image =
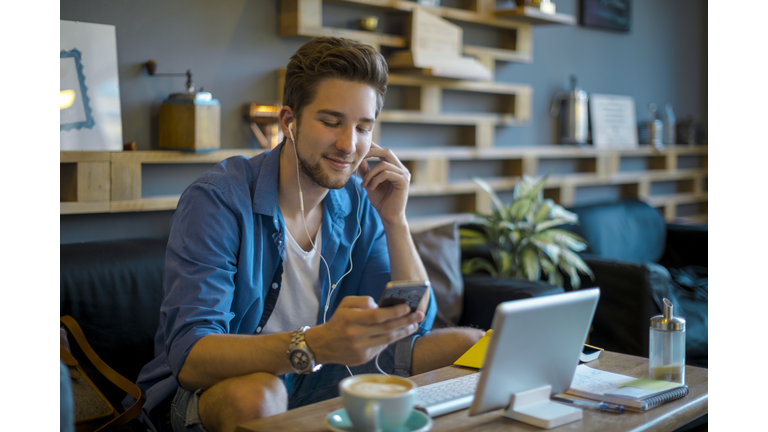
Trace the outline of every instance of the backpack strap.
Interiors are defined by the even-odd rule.
[[[100,373],[121,389],[135,398],[136,402],[124,412],[95,431],[108,431],[123,425],[135,417],[141,410],[143,403],[141,396],[141,390],[132,382],[121,375],[109,366],[96,354],[87,341],[80,327],[71,316],[67,315],[60,318],[60,323],[66,327],[77,342],[83,352]],[[71,354],[62,346],[60,351],[62,361],[69,366],[73,366],[78,363]]]

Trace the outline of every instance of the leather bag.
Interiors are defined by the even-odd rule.
[[[61,330],[60,360],[69,367],[75,408],[75,432],[105,432],[114,430],[130,421],[140,412],[143,403],[140,389],[133,383],[118,373],[101,360],[88,343],[80,327],[70,315],[60,317]],[[136,402],[127,410],[121,414],[117,412],[109,401],[88,376],[73,355],[70,347],[66,331],[67,329],[81,350],[95,368],[107,379],[121,389],[135,398]]]

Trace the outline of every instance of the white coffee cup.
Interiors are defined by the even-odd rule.
[[[418,386],[410,379],[394,376],[388,376],[380,374],[362,374],[343,379],[339,385],[341,395],[346,411],[356,430],[360,432],[392,432],[403,426],[411,415],[414,408]]]

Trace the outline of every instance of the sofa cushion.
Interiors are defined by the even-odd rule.
[[[459,325],[479,328],[485,330],[490,330],[497,305],[503,302],[547,295],[563,293],[563,288],[551,285],[543,281],[531,281],[523,279],[498,277],[480,274],[464,275],[465,293],[463,307],[463,313]]]
[[[142,366],[154,357],[153,339],[158,327],[160,305],[162,301],[162,278],[167,238],[156,238],[68,244],[60,244],[60,315],[71,315],[81,326],[84,334],[94,350],[107,364],[131,381],[135,381]]]
[[[420,232],[412,233],[413,240],[431,282],[438,310],[433,328],[439,328],[457,325],[462,314],[463,291],[464,291],[460,259],[461,254],[457,222],[435,227]]]
[[[666,224],[660,213],[654,208],[643,202],[635,200],[627,200],[613,203],[605,203],[576,207],[568,209],[579,216],[579,224],[575,226],[564,226],[563,228],[571,230],[582,236],[588,242],[588,249],[584,252],[605,258],[639,262],[658,262],[664,253],[666,238]]]

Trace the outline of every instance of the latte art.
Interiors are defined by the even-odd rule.
[[[362,381],[352,383],[349,387],[349,391],[357,396],[369,398],[390,397],[396,396],[404,393],[410,390],[409,386],[395,382]]]

